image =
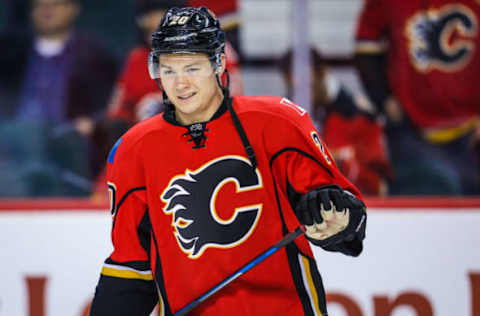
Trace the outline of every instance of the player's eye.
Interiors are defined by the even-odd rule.
[[[189,67],[191,68],[187,68],[187,72],[190,73],[195,73],[199,71],[201,69],[194,67]]]
[[[173,71],[169,69],[162,69],[161,71],[161,75],[164,76],[171,76],[175,74],[174,71]]]

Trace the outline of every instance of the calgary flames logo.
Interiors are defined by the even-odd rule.
[[[186,170],[184,174],[173,177],[167,187],[161,195],[161,199],[166,205],[163,210],[165,214],[172,215],[172,223],[175,228],[174,234],[181,250],[193,259],[199,258],[208,247],[221,248],[229,248],[237,246],[248,238],[254,230],[260,216],[262,208],[262,203],[251,204],[237,207],[232,211],[233,215],[229,218],[222,218],[216,208],[216,203],[222,188],[229,182],[234,182],[236,193],[253,190],[257,190],[263,187],[261,175],[258,170],[254,170],[248,160],[239,156],[226,156],[209,162],[195,171]]]
[[[477,35],[477,19],[473,11],[463,5],[455,4],[453,5],[447,5],[437,10],[431,9],[427,11],[423,11],[413,16],[406,25],[405,36],[407,37],[409,45],[410,58],[415,68],[421,72],[427,72],[434,69],[447,72],[452,72],[461,69],[467,65],[471,58],[475,49],[475,38]]]

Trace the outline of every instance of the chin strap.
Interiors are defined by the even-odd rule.
[[[171,102],[168,98],[168,97],[164,89],[163,88],[162,84],[160,79],[156,78],[157,79],[154,79],[156,83],[162,92],[162,101],[165,107],[170,104],[171,104]]]
[[[255,153],[249,141],[246,133],[236,113],[233,108],[232,102],[232,98],[230,98],[229,87],[230,83],[230,79],[229,74],[227,69],[225,71],[227,78],[226,86],[222,86],[219,74],[216,75],[217,83],[221,89],[224,95],[224,99],[226,100],[226,106],[230,113],[236,130],[240,137],[246,153],[251,163],[253,169],[256,169],[257,165],[258,165]]]

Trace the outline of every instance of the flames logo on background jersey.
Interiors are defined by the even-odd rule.
[[[211,161],[195,171],[186,170],[184,174],[175,176],[161,195],[161,199],[166,205],[163,210],[165,214],[172,215],[172,223],[175,228],[174,234],[181,249],[190,258],[195,259],[202,255],[205,250],[210,247],[219,248],[229,248],[237,246],[250,236],[257,224],[262,208],[262,202],[235,208],[232,216],[228,219],[222,219],[218,214],[215,204],[221,189],[227,182],[234,182],[237,193],[250,190],[256,190],[263,187],[261,175],[258,170],[254,170],[248,160],[239,156],[226,156]]]
[[[475,48],[475,44],[473,39],[477,34],[477,20],[474,13],[467,7],[459,4],[447,5],[438,10],[433,10],[423,11],[415,15],[407,22],[405,34],[408,40],[408,47],[412,63],[416,69],[423,73],[435,69],[448,72],[456,71],[466,66],[470,60]]]

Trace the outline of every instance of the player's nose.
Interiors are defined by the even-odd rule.
[[[189,83],[188,76],[187,76],[183,74],[177,74],[175,77],[175,81],[174,81],[176,89],[181,88],[187,86],[188,86]]]

